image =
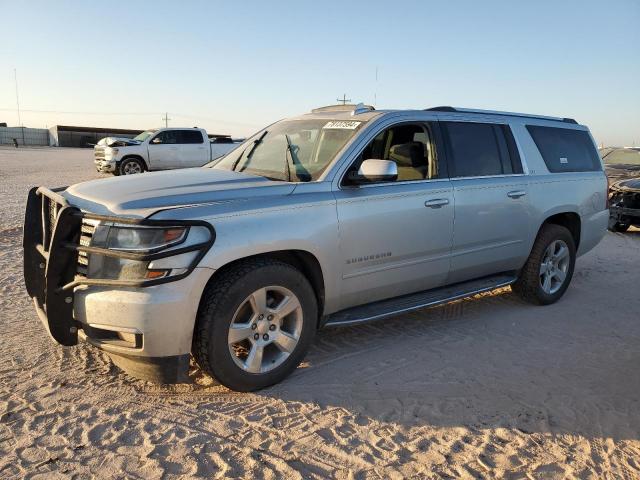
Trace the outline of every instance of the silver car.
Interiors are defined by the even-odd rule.
[[[26,288],[44,325],[56,341],[69,347],[83,340],[109,353],[115,363],[135,376],[164,383],[185,381],[191,354],[202,369],[233,390],[250,391],[280,382],[299,365],[319,328],[372,321],[509,285],[526,301],[543,305],[558,301],[570,284],[576,257],[592,249],[602,238],[608,225],[607,181],[589,129],[570,119],[442,107],[412,111],[378,111],[363,105],[325,107],[266,127],[218,161],[200,168],[90,181],[62,189],[34,188],[30,193],[25,217],[24,250]]]

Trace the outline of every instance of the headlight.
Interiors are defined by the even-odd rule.
[[[188,231],[188,227],[170,228],[161,228],[149,227],[145,228],[120,226],[111,226],[109,230],[106,243],[107,248],[116,250],[133,251],[153,251],[169,247],[177,244],[183,241]]]
[[[109,153],[113,156],[115,156],[119,152],[118,148],[113,148],[113,147],[109,149],[111,150],[107,150],[107,153]]]
[[[185,248],[206,244],[212,238],[208,229],[201,226],[169,227],[151,227],[99,224],[96,229],[91,242],[91,247],[99,247],[128,254],[142,255],[146,257],[159,252],[168,253],[172,250],[177,250],[176,255],[168,255],[161,258],[139,260],[91,253],[88,257],[88,278],[94,278],[117,280],[149,280],[178,275],[188,270],[197,257],[199,249],[191,251],[183,252]]]

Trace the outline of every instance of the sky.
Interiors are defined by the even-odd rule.
[[[302,113],[316,107],[335,103],[344,94],[354,102],[374,103],[377,109],[418,109],[444,105],[571,117],[590,127],[598,145],[640,146],[640,0],[576,1],[404,1],[205,1],[93,2],[0,0],[0,39],[0,122],[18,125],[14,68],[16,72],[22,124],[31,128],[58,124],[144,129],[160,126],[167,111],[170,126],[200,126],[212,133],[245,136],[278,119]]]

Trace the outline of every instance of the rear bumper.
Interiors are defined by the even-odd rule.
[[[122,256],[121,253],[79,244],[83,218],[94,219],[101,217],[83,213],[66,203],[65,199],[57,193],[43,188],[33,188],[29,195],[25,217],[24,240],[24,275],[28,293],[33,299],[37,314],[50,336],[61,345],[72,346],[82,339],[110,354],[116,363],[134,376],[161,383],[176,383],[186,379],[193,329],[201,294],[212,273],[210,269],[194,267],[216,238],[209,224],[212,235],[209,242],[188,246],[177,250],[199,250],[199,254],[183,274],[163,279],[135,281],[129,280],[105,280],[85,277],[77,273],[78,251],[88,251],[98,255]],[[109,217],[112,222],[148,225],[165,225],[164,221],[142,220]],[[160,252],[151,254],[135,254],[140,260],[169,255]],[[187,222],[201,226],[205,222]],[[178,220],[170,224],[182,224]]]

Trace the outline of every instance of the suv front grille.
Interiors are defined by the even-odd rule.
[[[105,149],[101,147],[95,147],[94,150],[94,156],[96,161],[100,161],[105,159]]]
[[[90,246],[96,227],[96,223],[87,219],[83,219],[79,244],[82,246]],[[77,273],[82,276],[86,277],[88,273],[88,264],[89,262],[88,253],[80,251],[78,254],[78,258]]]
[[[46,252],[49,250],[49,246],[56,225],[57,215],[62,206],[53,200],[43,195],[41,198],[43,203],[42,207],[43,215],[42,230],[43,246]]]

